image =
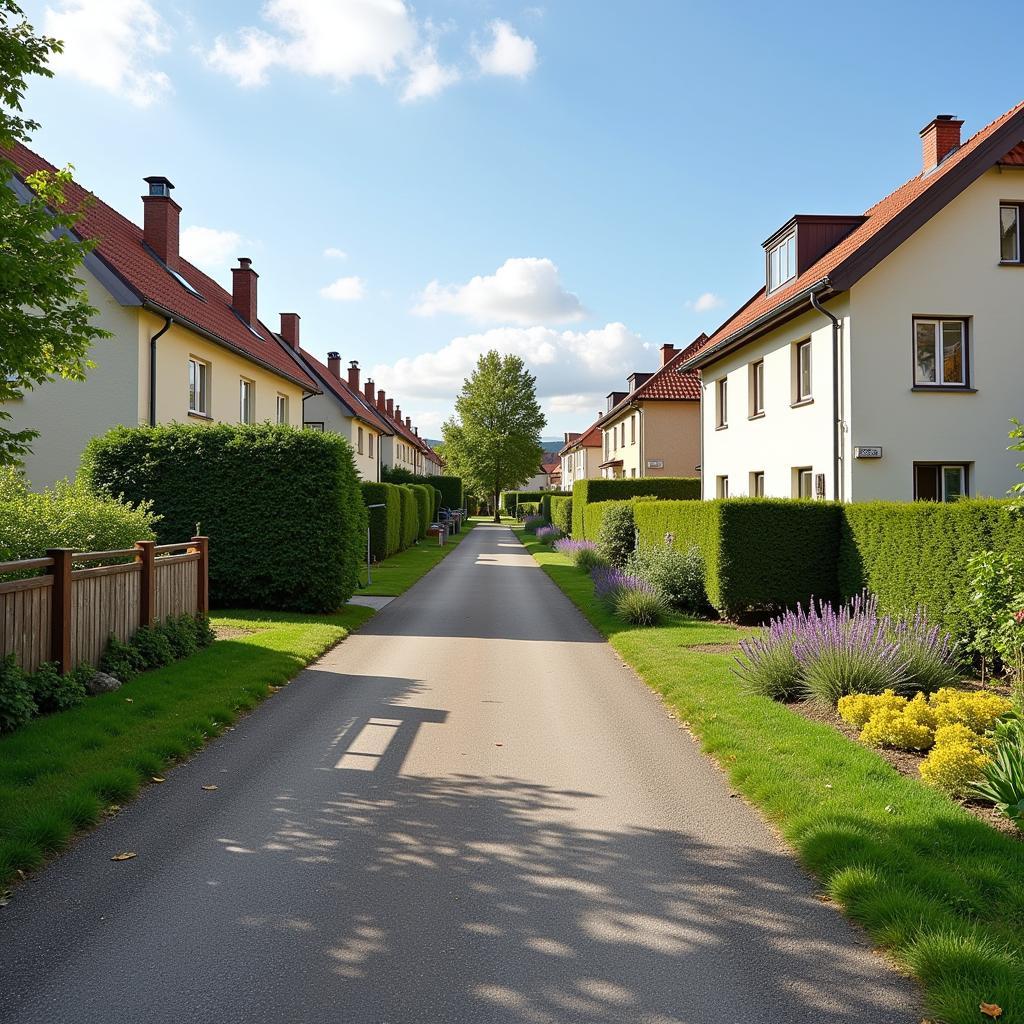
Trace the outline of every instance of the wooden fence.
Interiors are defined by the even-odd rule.
[[[101,552],[76,553],[69,549],[51,549],[45,557],[0,563],[0,577],[33,572],[31,576],[0,582],[0,658],[12,653],[23,670],[32,673],[44,662],[53,661],[66,673],[81,663],[98,665],[111,634],[127,642],[139,628],[183,613],[204,614],[208,613],[208,538],[195,536],[185,543],[158,545],[150,541],[138,542],[133,548]]]

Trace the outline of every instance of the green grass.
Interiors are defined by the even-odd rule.
[[[544,570],[634,669],[659,693],[700,739],[704,749],[722,764],[735,788],[764,811],[846,914],[864,926],[875,942],[923,984],[930,1013],[938,1020],[958,1024],[985,1020],[978,1010],[981,1001],[1001,1005],[1005,1024],[1024,1021],[1024,844],[986,825],[942,795],[895,771],[876,753],[849,740],[828,725],[812,722],[769,699],[745,694],[731,670],[733,655],[695,652],[692,645],[734,642],[743,634],[727,626],[675,618],[662,627],[636,629],[624,625],[593,599],[590,581],[564,558],[517,531]]]
[[[0,885],[20,871],[34,870],[67,844],[75,832],[94,825],[111,805],[131,800],[143,784],[177,760],[189,755],[232,723],[239,714],[249,710],[372,615],[372,610],[351,606],[333,615],[315,616],[286,613],[224,612],[213,617],[213,624],[257,631],[217,642],[196,654],[163,669],[147,672],[115,692],[94,697],[76,709],[36,719],[18,731],[0,739]]]
[[[357,596],[398,596],[410,587],[452,551],[464,538],[477,520],[471,520],[464,524],[460,533],[451,535],[444,546],[439,546],[435,538],[422,539],[418,544],[390,557],[372,567],[372,584],[368,587],[360,587],[357,591]]]

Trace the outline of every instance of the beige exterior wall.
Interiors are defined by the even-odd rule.
[[[385,435],[382,439],[382,466],[403,468],[414,474],[422,475],[424,462],[421,451],[412,447],[404,438],[396,434],[390,437]]]
[[[602,427],[602,435],[605,442],[600,461],[622,459],[622,467],[609,467],[602,471],[605,477],[616,478],[695,476],[700,462],[700,403],[691,401],[641,401],[632,409]],[[650,462],[661,462],[661,466],[650,466]]]
[[[379,431],[345,413],[338,400],[332,394],[324,393],[319,395],[311,395],[306,398],[303,408],[303,422],[307,424],[323,425],[324,430],[340,434],[348,441],[352,449],[355,464],[362,480],[372,482],[379,481],[379,462],[382,437]]]
[[[561,489],[571,491],[574,483],[578,480],[600,478],[601,472],[599,465],[601,461],[601,451],[599,447],[588,446],[575,448],[561,456],[561,463],[562,477]]]

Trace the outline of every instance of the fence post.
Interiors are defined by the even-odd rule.
[[[150,626],[154,624],[156,613],[155,567],[155,541],[140,541],[135,544],[142,567],[140,585],[140,626]]]
[[[51,589],[51,631],[50,652],[51,660],[57,663],[59,672],[64,676],[72,670],[71,657],[72,562],[73,549],[48,549],[45,555],[53,560],[53,564],[47,571],[53,578],[53,585]]]
[[[196,613],[200,615],[208,615],[209,607],[209,590],[208,581],[209,559],[209,538],[205,536],[195,536],[191,538],[194,548],[198,551],[200,556],[197,566],[197,602]]]

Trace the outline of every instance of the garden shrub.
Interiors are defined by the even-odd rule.
[[[619,567],[624,567],[635,546],[636,533],[632,503],[628,501],[611,501],[603,504],[601,525],[597,538],[598,548],[610,564]]]
[[[443,502],[443,496],[441,490],[435,486],[429,485],[431,490],[433,498],[431,512],[431,522],[438,522],[438,513]]]
[[[31,693],[31,697],[41,715],[65,710],[83,704],[87,697],[87,692],[81,674],[72,673],[61,675],[56,663],[43,663],[31,676],[27,677]]]
[[[981,779],[971,787],[972,794],[992,802],[999,813],[1014,823],[1018,829],[1024,830],[1024,724],[1017,719],[1001,738],[988,764],[983,767]]]
[[[464,492],[462,478],[454,476],[432,475],[417,475],[401,467],[386,467],[381,468],[381,481],[396,484],[425,484],[441,491],[441,506],[449,508],[463,508]]]
[[[549,499],[550,507],[550,523],[559,530],[563,536],[569,536],[572,529],[572,498],[553,494]]]
[[[410,486],[416,498],[419,522],[418,537],[421,539],[426,537],[429,527],[432,521],[433,489],[424,484],[411,484]]]
[[[79,551],[108,551],[132,547],[137,541],[155,539],[154,527],[157,518],[147,501],[134,504],[94,493],[84,481],[62,481],[40,492],[32,492],[21,475],[9,468],[0,470],[0,561],[40,557],[50,548],[69,548]],[[194,526],[186,536],[193,536]]]
[[[579,539],[597,539],[589,533],[589,525],[585,520],[586,507],[590,504],[613,500],[627,500],[634,497],[645,496],[667,500],[698,500],[701,494],[700,478],[674,477],[654,478],[593,479],[576,481],[572,487],[573,511],[572,534]]]
[[[401,502],[401,546],[403,550],[415,543],[419,535],[419,509],[415,492],[410,485],[398,485]]]
[[[17,664],[14,655],[11,654],[0,660],[0,734],[12,731],[28,722],[37,712],[27,676]]]
[[[162,667],[171,663],[174,659],[174,654],[168,636],[156,626],[144,626],[138,629],[131,642],[141,660],[143,670],[147,670]]]
[[[541,518],[540,513],[540,502],[526,501],[528,502],[519,502],[516,508],[516,518],[523,519],[527,517],[532,517]]]
[[[660,623],[667,612],[667,606],[661,594],[652,589],[623,588],[617,596],[614,604],[615,614],[626,623],[635,626],[653,626]]]
[[[186,657],[213,642],[215,637],[207,615],[185,615],[169,617],[160,623],[141,627],[130,641],[124,642],[111,633],[100,661],[100,670],[114,676],[123,683],[130,681],[141,672],[169,664],[181,657]]]
[[[401,544],[401,495],[397,484],[364,482],[360,485],[365,506],[384,504],[383,508],[367,508],[370,533],[370,550],[373,561],[379,562],[399,551]]]
[[[565,555],[579,568],[589,574],[595,567],[606,566],[607,562],[595,543],[590,541],[578,541],[574,539],[563,538],[555,541],[553,546],[555,551]]]
[[[628,557],[626,563],[627,571],[651,583],[662,595],[672,609],[694,615],[705,612],[708,606],[704,580],[705,570],[700,550],[694,545],[684,551],[666,545],[660,546],[639,545]]]
[[[339,434],[297,430],[280,425],[197,425],[173,424],[152,427],[118,427],[89,442],[83,460],[83,473],[95,492],[122,496],[133,502],[149,500],[161,518],[155,527],[159,542],[180,542],[198,531],[210,537],[210,596],[212,604],[310,611],[333,611],[343,605],[356,589],[365,546],[366,514],[350,446]]]
[[[907,714],[907,709],[898,710],[891,708],[884,708],[875,712],[865,724],[860,734],[860,739],[867,744],[873,746],[884,746],[907,750],[925,750],[932,746],[934,739],[934,731]]]
[[[985,772],[992,759],[988,754],[967,743],[961,742],[936,743],[919,768],[923,781],[927,784],[939,789],[956,798],[964,797],[984,778]]]
[[[138,649],[131,642],[126,642],[111,634],[108,639],[104,652],[100,660],[100,670],[113,676],[123,683],[130,681],[145,669],[145,661]]]

